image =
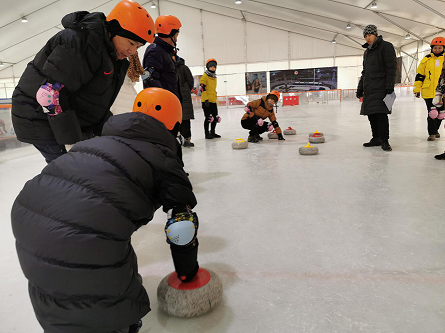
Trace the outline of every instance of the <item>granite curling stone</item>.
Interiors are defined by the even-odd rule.
[[[325,142],[325,138],[322,132],[321,132],[316,131],[309,134],[309,142],[312,143],[323,143]]]
[[[268,133],[268,138],[271,139],[278,139],[278,135],[274,129],[273,131]]]
[[[306,143],[308,144],[299,148],[299,153],[302,155],[314,155],[318,154],[319,150],[317,147],[313,146],[310,145],[310,143]]]
[[[285,128],[283,132],[285,135],[296,135],[296,130],[289,126],[286,130]]]
[[[235,149],[239,150],[240,149],[247,149],[248,147],[248,142],[240,138],[237,138],[232,144],[232,148]]]
[[[158,302],[161,309],[169,315],[177,317],[195,317],[207,313],[215,307],[220,301],[222,297],[222,285],[221,281],[216,274],[212,271],[201,268],[199,268],[197,275],[189,282],[183,282],[177,276],[176,271],[163,278],[158,287],[157,292]]]

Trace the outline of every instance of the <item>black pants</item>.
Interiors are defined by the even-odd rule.
[[[268,122],[265,121],[263,125],[261,126],[259,126],[255,123],[257,123],[257,119],[252,118],[248,118],[244,120],[241,120],[241,126],[245,129],[249,129],[249,135],[252,136],[261,134],[267,131],[267,126]]]
[[[216,117],[218,114],[217,104],[215,103],[209,103],[208,107],[205,106],[205,103],[202,103],[202,107],[205,115],[204,124],[204,129],[206,134],[209,133],[209,126],[210,123],[211,128],[211,133],[214,135],[217,122],[217,118]],[[215,117],[214,118],[213,122],[209,123],[208,119],[211,116]]]
[[[440,127],[442,120],[440,119],[434,119],[429,117],[429,114],[427,117],[427,121],[428,127],[427,125],[429,135],[433,135],[438,134],[438,131]],[[433,105],[432,101],[434,100],[431,98],[427,99],[424,99],[427,107],[427,108],[428,113]],[[442,107],[436,109],[439,111],[443,111],[445,108],[444,104]]]
[[[67,153],[67,151],[64,145],[57,145],[59,144],[51,145],[38,145],[34,144],[35,148],[37,148],[43,156],[48,164],[53,160]]]
[[[383,141],[387,141],[389,138],[389,125],[388,114],[384,113],[378,113],[374,114],[368,115],[368,117],[371,127],[372,133],[372,137],[376,139],[379,139]]]
[[[180,132],[183,137],[187,139],[190,138],[191,138],[191,121],[189,120],[183,120],[180,127]]]

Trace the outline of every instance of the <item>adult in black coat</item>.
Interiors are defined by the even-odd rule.
[[[159,87],[170,91],[176,95],[181,101],[181,96],[179,91],[178,78],[174,61],[172,58],[177,52],[176,45],[181,24],[179,20],[175,17],[170,15],[164,15],[157,18],[155,22],[157,36],[152,44],[146,48],[142,64],[145,70],[145,75],[143,75],[143,88],[154,87]]]
[[[181,105],[182,103],[182,122],[180,128],[180,132],[184,139],[183,147],[194,147],[194,145],[191,141],[191,124],[190,120],[194,118],[194,111],[191,94],[194,84],[194,79],[192,74],[189,68],[185,64],[185,60],[176,55],[176,70],[178,75],[180,91],[182,98]]]
[[[141,112],[154,112],[145,107],[154,105],[148,99],[142,100],[140,111],[113,116],[104,125],[102,136],[78,143],[66,154],[55,160],[43,169],[42,173],[26,183],[13,205],[11,217],[19,260],[23,271],[29,282],[29,292],[36,316],[46,333],[91,333],[117,331],[136,323],[150,311],[150,303],[138,272],[137,259],[131,244],[131,236],[137,229],[151,220],[156,210],[162,205],[165,212],[172,210],[173,219],[180,208],[187,212],[197,204],[189,181],[176,154],[175,136],[166,125],[165,114],[171,111],[180,123],[180,104],[173,94],[167,92],[177,104],[176,111],[161,103],[165,112],[158,112],[157,119]],[[197,254],[198,244],[196,234],[193,242],[181,247],[172,244],[171,249],[178,276],[185,276],[188,282],[198,271]]]
[[[147,11],[135,2],[124,0],[117,4],[107,18],[101,13],[76,12],[65,16],[62,20],[64,29],[51,38],[27,66],[12,96],[12,121],[18,140],[33,144],[42,154],[48,163],[66,152],[65,144],[73,144],[83,139],[87,139],[100,134],[104,123],[112,115],[110,109],[123,83],[129,64],[126,58],[146,42],[152,42],[154,37],[154,23]],[[42,101],[41,96],[51,96]]]
[[[382,36],[378,36],[377,27],[373,25],[368,25],[363,32],[364,37],[367,41],[362,47],[367,49],[364,53],[363,68],[362,75],[357,88],[357,98],[363,97],[363,101],[360,114],[368,116],[372,131],[372,138],[369,142],[362,144],[366,147],[377,146],[381,146],[383,150],[389,151],[393,149],[389,144],[389,127],[388,114],[392,113],[386,106],[383,100],[389,94],[394,93],[394,88],[397,65],[397,61],[395,51],[392,44],[383,40]]]

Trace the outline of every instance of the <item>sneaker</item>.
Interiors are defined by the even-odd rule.
[[[435,155],[435,158],[439,160],[445,160],[445,151],[444,153],[439,155]]]
[[[438,133],[435,135],[438,140],[440,138],[440,134]]]
[[[381,146],[384,151],[392,151],[392,149],[388,141],[384,141],[386,142],[382,142]]]
[[[208,133],[206,133],[205,136],[206,139],[213,139],[214,137],[212,134]]]
[[[436,139],[436,135],[429,135],[427,139],[427,141],[434,141]]]
[[[212,138],[221,138],[221,136],[215,133],[210,134],[214,137]]]
[[[264,139],[259,135],[258,136],[258,140],[260,140],[260,141]]]
[[[194,147],[194,143],[193,143],[189,140],[185,140],[183,144],[183,146],[189,148]]]
[[[364,147],[366,147],[381,146],[382,144],[382,143],[380,139],[373,138],[368,142],[363,144]]]

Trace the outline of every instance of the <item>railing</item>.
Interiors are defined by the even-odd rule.
[[[282,93],[278,105],[282,106],[282,96],[299,96],[299,104],[320,103],[328,103],[331,101],[339,101],[339,102],[356,99],[356,89],[335,89],[333,90],[325,90],[307,91],[288,93]],[[249,102],[260,98],[268,94],[250,94],[246,95],[239,95],[217,96],[217,103],[220,108],[228,108],[244,106]],[[396,86],[395,89],[396,93],[399,97],[412,95],[413,85],[407,86]],[[196,108],[201,108],[201,97],[199,96],[192,97],[193,106]]]

